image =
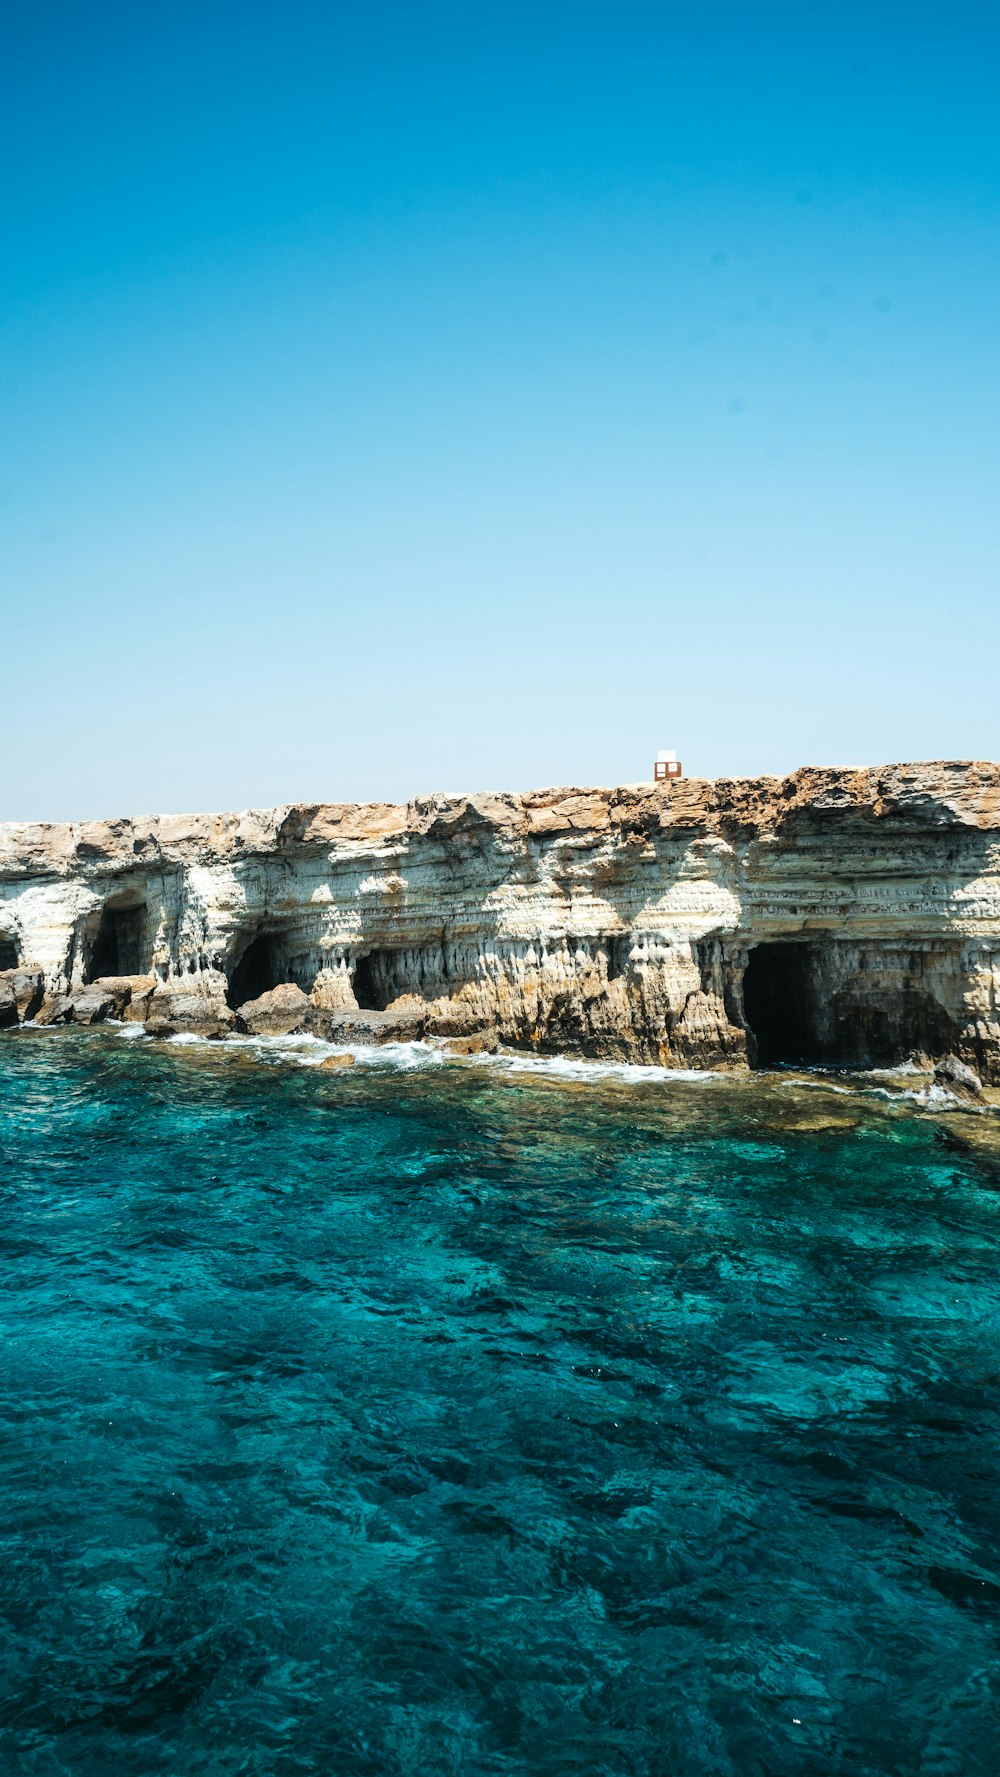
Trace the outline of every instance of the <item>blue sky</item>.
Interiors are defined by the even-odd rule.
[[[985,7],[530,5],[45,6],[10,18],[0,82],[4,166],[0,335],[0,584],[7,690],[0,818],[62,818],[643,778],[659,746],[677,746],[688,770],[711,776],[907,758],[996,757],[998,309],[997,15]]]

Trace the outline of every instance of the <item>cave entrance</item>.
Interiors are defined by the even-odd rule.
[[[285,975],[277,941],[273,934],[259,934],[251,940],[241,954],[230,976],[226,999],[231,1009],[235,1009],[249,1001],[254,1000],[283,982]]]
[[[358,959],[355,968],[353,986],[358,1009],[385,1011],[397,993],[392,984],[390,962],[393,953],[389,951],[373,951]]]
[[[88,984],[101,978],[146,974],[150,966],[147,907],[143,904],[126,906],[108,904],[102,909],[99,925],[91,947],[84,979]]]
[[[761,1069],[785,1063],[804,1065],[821,1060],[821,1039],[817,1024],[817,1003],[813,974],[814,950],[810,944],[793,942],[772,942],[756,946],[750,952],[743,982],[744,1013],[754,1042],[754,1064]]]
[[[9,934],[0,933],[0,971],[17,968],[20,962],[19,949],[16,939]]]

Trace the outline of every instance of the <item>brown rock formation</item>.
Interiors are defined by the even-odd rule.
[[[0,941],[21,972],[43,977],[47,1009],[96,1005],[110,980],[152,975],[141,1010],[156,1027],[224,1032],[254,1003],[291,983],[307,998],[309,1027],[356,1043],[409,1033],[459,1037],[493,1029],[504,1043],[685,1066],[738,1066],[787,1060],[863,1064],[953,1054],[988,1082],[1000,1078],[1000,767],[984,762],[798,771],[790,777],[416,799],[407,806],[307,805],[233,815],[0,828]]]

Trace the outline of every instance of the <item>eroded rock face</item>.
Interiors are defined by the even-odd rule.
[[[419,1041],[427,1034],[425,1017],[413,1008],[402,1007],[382,1011],[359,1009],[352,1011],[319,1012],[313,1016],[310,1029],[330,1042],[364,1045]]]
[[[798,772],[790,777],[417,799],[406,806],[304,805],[233,815],[0,828],[0,940],[45,994],[40,1019],[98,1006],[109,981],[144,982],[104,1016],[141,1017],[150,1028],[217,1034],[267,1016],[353,1043],[421,1035],[460,1039],[486,1031],[508,1044],[689,1067],[820,1061],[862,1065],[952,1054],[986,1081],[1000,1081],[1000,766],[962,763]],[[25,1015],[0,975],[0,1004]]]
[[[44,994],[44,977],[41,972],[16,967],[0,971],[0,1029],[32,1020],[41,1007]]]
[[[934,1067],[934,1081],[951,1091],[953,1095],[969,1102],[977,1103],[983,1099],[983,1092],[981,1080],[970,1068],[954,1055],[947,1055]]]
[[[295,983],[285,983],[240,1006],[236,1021],[239,1029],[254,1035],[285,1035],[306,1030],[312,1008],[309,997]]]

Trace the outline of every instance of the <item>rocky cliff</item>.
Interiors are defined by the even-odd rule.
[[[1000,1081],[1000,765],[955,763],[798,772],[789,777],[416,799],[407,806],[310,805],[216,817],[134,819],[72,825],[0,825],[0,1023],[134,1018],[155,1030],[304,1029],[347,1038],[438,1035],[686,1066],[742,1066],[782,1061],[869,1064],[955,1052],[987,1079]]]

